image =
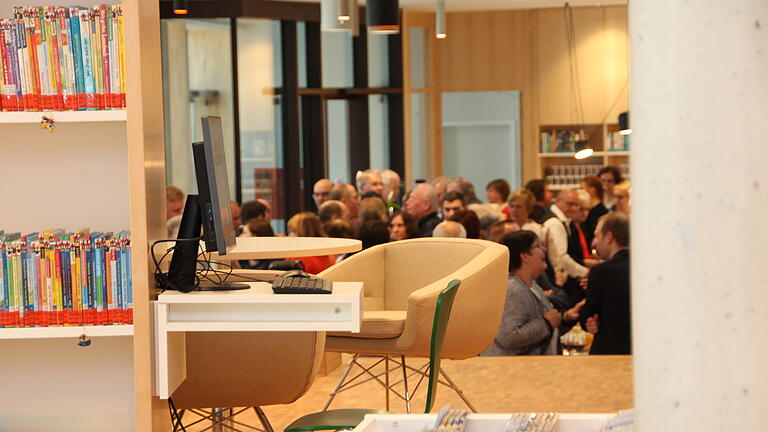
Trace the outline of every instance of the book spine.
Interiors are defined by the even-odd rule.
[[[55,12],[57,26],[59,33],[59,61],[61,73],[62,87],[62,106],[64,110],[76,110],[74,90],[75,85],[74,80],[71,57],[71,39],[69,25],[69,21],[66,16],[67,15],[66,8],[61,7],[57,7]]]
[[[101,43],[100,28],[98,14],[95,10],[90,10],[91,42],[91,57],[93,70],[94,84],[95,82],[96,109],[104,109],[103,96],[104,89],[103,84],[103,77],[101,61]]]
[[[128,324],[133,324],[133,298],[132,273],[132,259],[131,242],[130,238],[127,238],[125,244],[125,255],[127,272],[127,303],[126,307],[128,312],[126,322]]]
[[[73,325],[72,308],[73,305],[72,296],[71,267],[70,258],[70,248],[69,239],[66,239],[63,243],[61,255],[63,293],[64,299],[64,324],[68,326]]]
[[[0,20],[0,48],[2,49],[3,65],[3,71],[2,106],[3,111],[18,111],[18,106],[13,58],[11,51],[12,44],[10,36],[10,29],[8,20]]]
[[[83,325],[82,318],[82,309],[81,288],[80,284],[81,280],[80,275],[80,243],[77,234],[73,239],[72,245],[70,251],[71,272],[73,305],[73,325]]]
[[[30,109],[30,85],[28,73],[28,66],[27,57],[25,52],[26,44],[26,38],[23,21],[21,15],[21,7],[14,7],[13,31],[15,32],[16,42],[16,52],[19,68],[19,74],[21,89],[21,97],[22,105],[26,111]]]
[[[55,253],[53,249],[54,245],[52,236],[48,236],[46,240],[46,248],[45,255],[46,259],[45,268],[47,307],[46,320],[48,326],[56,326],[56,305],[54,281],[55,266],[54,253]]]
[[[18,309],[16,290],[16,285],[14,276],[15,272],[15,244],[11,241],[8,246],[8,262],[7,275],[9,283],[9,318],[8,323],[9,327],[17,327]]]
[[[27,53],[29,60],[29,73],[31,85],[30,109],[34,111],[41,111],[40,93],[41,94],[37,54],[36,39],[34,21],[31,15],[30,8],[24,8],[22,13],[25,24],[26,33]]]
[[[102,109],[108,109],[112,108],[111,103],[111,74],[109,66],[109,42],[107,14],[107,5],[101,4],[95,7],[96,17],[98,25],[99,31],[101,55],[101,60],[100,64],[102,76],[103,100],[102,105]]]
[[[119,75],[117,47],[117,39],[116,35],[117,25],[117,21],[115,13],[117,7],[113,6],[108,6],[107,13],[108,36],[109,42],[109,58],[108,58],[110,74],[110,107],[114,109],[120,109],[119,86]]]
[[[9,58],[12,66],[15,97],[16,111],[23,111],[25,108],[23,98],[23,91],[22,87],[20,65],[18,57],[18,46],[17,35],[14,23],[10,20],[6,20],[6,30]]]
[[[44,6],[44,29],[46,37],[47,72],[50,85],[49,99],[48,103],[49,109],[55,111],[59,110],[58,98],[60,93],[60,86],[57,82],[57,76],[56,55],[55,57],[57,39],[54,31],[50,9]]]
[[[84,86],[84,75],[82,55],[81,35],[80,28],[80,17],[77,8],[69,8],[69,19],[71,31],[71,46],[74,70],[76,100],[77,110],[84,110],[86,107],[86,100]]]
[[[117,37],[118,35],[118,52],[120,76],[120,108],[126,108],[126,81],[125,83],[126,76],[125,61],[124,30],[123,7],[122,5],[117,5],[116,8],[118,28]]]
[[[57,110],[64,110],[64,82],[62,74],[61,61],[62,63],[61,46],[61,42],[60,38],[61,32],[59,28],[55,7],[49,7],[50,24],[51,32],[51,42],[54,77],[56,85],[56,91],[55,106]]]
[[[51,83],[49,71],[49,66],[47,50],[48,39],[45,28],[45,23],[44,14],[41,8],[34,8],[33,13],[33,19],[36,36],[37,36],[35,45],[38,62],[38,73],[41,84],[41,89],[40,106],[42,111],[51,110]]]
[[[91,53],[91,29],[90,14],[87,9],[79,9],[78,12],[80,19],[81,42],[85,100],[85,106],[89,111],[97,108],[95,83],[94,82],[94,72]]]
[[[88,254],[89,288],[89,324],[93,325],[97,324],[96,317],[97,304],[96,297],[97,290],[96,281],[96,267],[95,239],[91,238],[89,242]]]

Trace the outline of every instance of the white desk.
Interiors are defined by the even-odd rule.
[[[274,258],[302,257],[341,254],[360,251],[362,247],[361,241],[352,239],[321,237],[238,237],[236,247],[231,250],[224,256],[220,256],[214,252],[211,256],[219,260],[269,259]]]
[[[361,324],[361,303],[363,287],[361,282],[334,282],[333,294],[273,294],[270,283],[254,282],[248,290],[217,292],[212,291],[187,293],[167,292],[160,295],[155,303],[155,392],[162,399],[167,399],[186,378],[185,332],[190,331],[344,331],[359,332]]]

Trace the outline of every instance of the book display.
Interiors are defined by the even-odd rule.
[[[131,280],[131,259],[130,236],[128,232],[122,232],[116,235],[109,233],[81,233],[42,232],[20,236],[13,234],[5,235],[0,232],[0,328],[133,324],[133,306]]]
[[[3,149],[3,211],[0,217],[0,273],[0,353],[0,379],[8,391],[0,391],[0,430],[127,431],[166,430],[167,408],[152,396],[152,325],[149,302],[156,297],[147,245],[165,236],[163,113],[158,2],[150,0],[124,0],[121,5],[93,1],[72,5],[19,0],[0,6],[1,91],[0,133]]]
[[[55,6],[14,6],[13,18],[0,20],[0,111],[51,111],[125,109],[125,70],[123,6],[99,4],[91,8]]]
[[[619,167],[628,174],[630,141],[629,136],[619,134],[619,124],[587,124],[583,125],[544,125],[540,126],[538,163],[540,176],[547,179],[553,189],[560,189],[578,187],[581,179],[587,175],[595,175],[602,166],[611,165]],[[584,159],[575,159],[576,152],[582,149],[585,145],[593,150],[592,155]]]

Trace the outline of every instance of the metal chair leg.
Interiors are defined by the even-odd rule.
[[[168,403],[170,414],[173,430],[173,432],[179,432],[177,431],[187,432],[182,422],[182,418],[183,416],[184,410],[177,410],[173,402],[172,398],[168,398]]]
[[[389,356],[386,356],[385,359],[385,393],[386,403],[385,407],[386,411],[390,411],[390,396],[389,391],[390,393],[389,374]]]
[[[475,408],[467,398],[462,391],[447,374],[441,366],[440,373],[446,380],[449,383],[449,387],[453,389],[467,405],[473,413],[478,413],[477,409]]]
[[[356,360],[359,354],[354,354],[354,355],[348,366],[342,375],[335,389],[331,393],[322,411],[327,411],[329,406],[344,383],[347,377],[351,370],[354,366]]]
[[[400,355],[401,359],[401,363],[403,374],[403,379],[404,391],[406,406],[406,411],[409,415],[411,413],[410,398],[408,391],[408,384],[407,379],[408,377],[406,368],[405,357]]]
[[[261,408],[257,406],[252,408],[255,410],[257,416],[264,427],[265,431],[268,432],[274,432],[274,431],[266,415]]]

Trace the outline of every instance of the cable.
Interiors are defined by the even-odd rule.
[[[190,239],[164,239],[153,242],[150,248],[150,252],[155,268],[154,274],[156,281],[160,287],[162,293],[168,288],[181,291],[169,280],[167,274],[161,271],[160,265],[165,259],[176,247],[169,248],[158,261],[154,251],[156,245],[161,243],[180,242],[189,242],[193,241],[200,242],[201,238],[192,238]],[[199,281],[196,277],[195,286],[199,285]]]

